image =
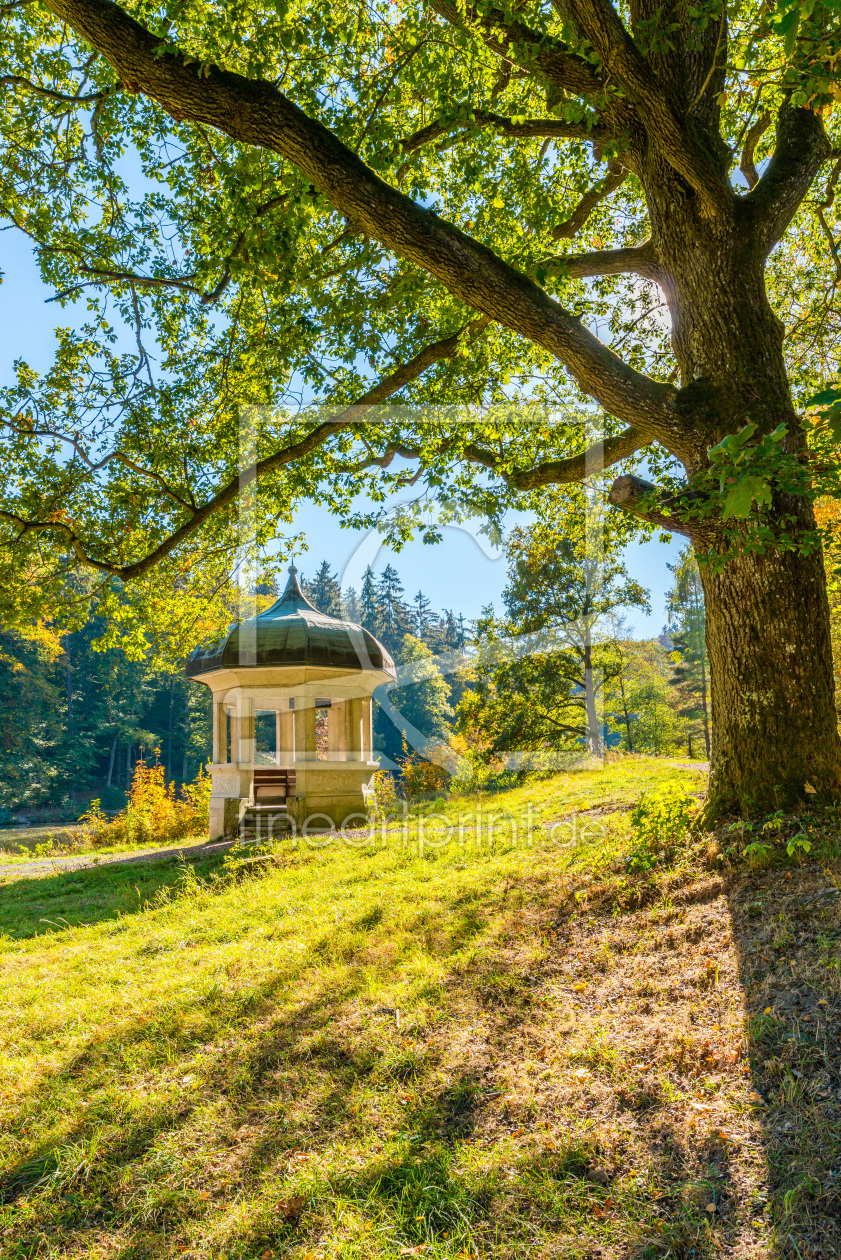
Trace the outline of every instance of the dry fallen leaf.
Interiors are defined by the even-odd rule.
[[[708,1203],[704,1209],[707,1213],[714,1214],[717,1210],[715,1203]]]
[[[586,1175],[587,1180],[598,1184],[605,1185],[609,1182],[609,1175],[605,1170],[597,1168],[589,1171]]]
[[[300,1213],[306,1198],[302,1195],[298,1195],[289,1198],[278,1205],[278,1209],[282,1218],[288,1220],[297,1217]]]
[[[765,1100],[757,1091],[750,1091],[748,1096],[750,1101],[760,1106],[768,1106]]]

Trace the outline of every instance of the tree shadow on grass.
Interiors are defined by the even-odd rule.
[[[838,1099],[841,986],[826,961],[841,938],[841,915],[818,868],[806,868],[784,883],[779,874],[731,881],[694,875],[694,887],[612,884],[575,901],[572,888],[535,873],[477,895],[458,893],[417,909],[386,970],[397,979],[420,939],[445,969],[430,989],[439,1005],[430,1026],[409,1028],[369,996],[365,941],[375,950],[389,941],[389,918],[377,907],[321,934],[308,961],[290,957],[245,992],[219,989],[166,1006],[143,1070],[122,1068],[127,1047],[150,1039],[149,1021],[137,1018],[105,1038],[94,1037],[28,1098],[29,1124],[54,1087],[71,1080],[88,1107],[45,1144],[24,1148],[3,1179],[5,1197],[27,1238],[62,1238],[78,1247],[86,1231],[112,1231],[109,1255],[118,1260],[163,1260],[208,1231],[225,1260],[252,1260],[340,1238],[348,1259],[427,1246],[438,1256],[511,1254],[540,1244],[548,1254],[698,1260],[720,1254],[822,1260],[841,1254],[835,1175],[841,1176]],[[735,1000],[716,969],[702,963],[705,944],[725,971],[724,948],[730,950],[733,986],[747,994],[752,1079],[730,1055],[734,1042],[714,1032]],[[312,966],[310,991],[291,1001],[290,986]],[[177,871],[146,871],[164,885]],[[783,974],[796,946],[804,961]],[[157,1071],[167,1075],[167,1089],[153,1091]],[[750,1088],[763,1097],[751,1115]],[[626,1045],[615,1030],[632,1029]]]
[[[821,862],[740,875],[727,891],[747,1016],[747,1041],[750,1058],[753,1113],[763,1130],[769,1194],[760,1209],[773,1228],[777,1254],[787,1260],[829,1260],[841,1255],[841,950],[841,902],[837,846],[828,846]]]
[[[185,995],[181,1005],[167,1004],[156,1031],[145,1018],[127,1022],[107,1038],[97,1033],[60,1068],[52,1083],[42,1080],[33,1099],[49,1113],[51,1088],[71,1081],[88,1108],[46,1144],[25,1150],[4,1176],[2,1199],[18,1213],[28,1236],[80,1238],[85,1230],[113,1230],[121,1260],[170,1256],[176,1238],[184,1239],[212,1217],[226,1257],[258,1257],[276,1246],[287,1250],[297,1238],[313,1242],[347,1204],[400,1255],[403,1247],[434,1245],[440,1255],[528,1243],[535,1220],[547,1234],[580,1232],[580,1223],[553,1224],[552,1213],[598,1210],[598,1184],[584,1184],[579,1137],[560,1156],[554,1145],[468,1178],[458,1165],[464,1151],[479,1152],[524,1132],[514,1104],[504,1098],[486,1061],[466,1064],[448,1035],[429,1038],[400,1031],[394,1010],[365,1002],[365,959],[348,953],[340,931],[315,942],[313,962],[345,960],[344,982],[313,977],[313,994],[279,1014],[296,969],[292,966],[243,992]],[[533,881],[521,881],[510,911],[486,930],[482,951],[451,966],[436,989],[444,1025],[460,1037],[474,1020],[490,1020],[494,1029],[490,1054],[502,1061],[510,1051],[510,1028],[536,1015],[542,967],[511,964],[507,936],[523,932],[522,908],[536,888]],[[421,938],[444,961],[472,942],[492,910],[492,889],[484,898],[454,896],[435,911],[421,906],[389,965],[395,976]],[[357,1171],[326,1178],[306,1170],[339,1148],[364,1145],[373,1125],[382,1127],[382,1150],[350,1161]],[[141,1073],[125,1070],[127,1051],[151,1037],[158,1040]],[[541,925],[558,920],[566,901],[544,891]],[[375,914],[358,916],[353,928],[388,935],[388,924]],[[198,1002],[207,1018],[189,1034],[178,1032]],[[141,1102],[157,1069],[167,1074],[168,1088]],[[200,1050],[202,1065],[179,1080],[172,1063],[189,1064]],[[259,1198],[244,1217],[235,1206],[242,1196]],[[365,1240],[342,1254],[367,1256]],[[115,1109],[114,1079],[125,1082]],[[30,1098],[28,1123],[37,1128]]]
[[[108,1226],[124,1238],[123,1256],[167,1256],[173,1235],[208,1210],[206,1197],[194,1185],[182,1192],[176,1185],[192,1179],[172,1150],[189,1151],[208,1114],[219,1114],[221,1132],[203,1140],[221,1152],[215,1168],[202,1169],[203,1185],[251,1186],[302,1146],[324,1151],[358,1130],[358,1094],[375,1074],[377,1090],[418,1089],[430,1070],[422,1054],[406,1047],[390,1008],[382,1013],[368,1001],[359,1024],[359,998],[369,984],[363,961],[348,950],[341,931],[328,931],[314,943],[310,966],[344,960],[344,982],[314,979],[312,996],[280,1012],[301,961],[298,956],[246,992],[187,993],[181,1002],[166,999],[157,1018],[139,1013],[104,1036],[99,1028],[56,1071],[21,1093],[19,1101],[28,1129],[50,1133],[47,1142],[16,1143],[19,1155],[8,1163],[0,1187],[0,1203],[11,1209],[29,1238],[43,1231],[75,1238],[81,1229]],[[472,904],[444,907],[437,915],[421,907],[388,965],[396,973],[414,951],[421,933],[444,956],[457,952],[479,929]],[[475,1090],[468,1079],[436,1087],[427,1104],[423,1128],[449,1146],[470,1132]],[[100,870],[55,877],[62,896],[67,882],[106,883],[100,918],[138,910],[139,899],[126,903],[123,872]],[[389,936],[381,915],[369,912],[350,925],[354,932]],[[146,895],[171,885],[178,872],[146,868]],[[179,1062],[190,1064],[199,1052],[201,1069],[185,1075],[179,1087]],[[70,1088],[74,1102],[57,1104],[56,1093]],[[224,1254],[251,1254],[249,1241]],[[98,1205],[80,1218],[78,1200]],[[224,1211],[225,1189],[210,1201]],[[62,1113],[73,1122],[56,1125],[54,1115]],[[154,1087],[158,1072],[166,1077],[165,1088]],[[278,1096],[286,1101],[282,1111],[273,1106]]]

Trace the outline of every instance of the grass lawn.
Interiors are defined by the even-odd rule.
[[[704,842],[651,871],[628,872],[629,805],[643,789],[671,783],[702,790],[700,771],[629,757],[600,770],[566,774],[507,793],[449,800],[377,837],[280,844],[266,870],[215,862],[104,866],[35,878],[18,871],[0,887],[0,1256],[103,1260],[438,1257],[826,1257],[841,1255],[841,1149],[838,847],[831,838],[785,868],[747,871]]]

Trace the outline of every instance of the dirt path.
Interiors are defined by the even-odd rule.
[[[234,842],[227,840],[213,843],[202,842],[189,846],[182,846],[164,849],[160,847],[115,854],[90,854],[59,856],[20,861],[12,865],[0,865],[0,878],[29,878],[33,876],[43,876],[108,864],[168,861],[176,859],[193,860],[216,855],[230,848]]]

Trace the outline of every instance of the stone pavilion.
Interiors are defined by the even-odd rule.
[[[231,626],[219,645],[194,649],[186,661],[186,676],[211,688],[213,703],[212,789],[209,832],[211,840],[243,830],[266,836],[290,826],[315,831],[333,826],[364,825],[373,774],[378,770],[372,747],[372,694],[378,685],[395,680],[394,662],[384,647],[364,627],[322,614],[306,599],[292,565],[285,591],[274,605],[254,618]]]

